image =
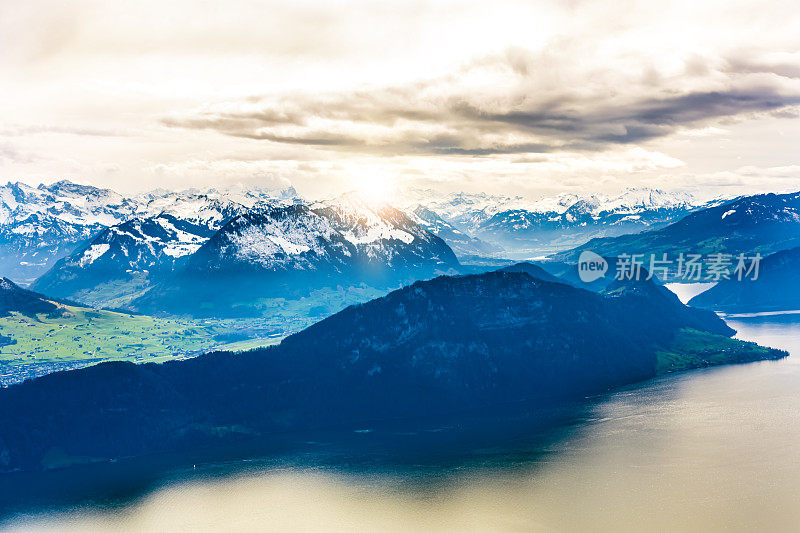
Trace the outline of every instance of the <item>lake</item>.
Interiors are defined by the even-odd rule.
[[[727,317],[728,323],[738,331],[737,337],[789,350],[792,356],[782,361],[720,367],[658,378],[596,398],[575,412],[570,422],[547,436],[508,433],[453,460],[392,463],[375,454],[344,456],[312,448],[300,455],[240,464],[215,464],[174,472],[157,487],[132,499],[86,502],[79,507],[32,512],[4,524],[10,530],[41,531],[250,531],[656,531],[796,531],[800,517],[800,314]],[[352,438],[370,438],[370,429]]]

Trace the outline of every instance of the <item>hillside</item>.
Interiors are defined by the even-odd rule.
[[[555,283],[562,283],[571,284],[566,281],[548,272],[540,266],[530,262],[521,262],[509,266],[498,269],[498,271],[505,272],[518,272],[527,274],[532,277],[540,280]]]
[[[58,465],[115,459],[152,453],[196,449],[205,446],[223,447],[284,431],[340,427],[363,427],[373,422],[449,414],[474,409],[502,409],[510,402],[525,402],[541,407],[644,379],[680,366],[683,346],[694,366],[784,357],[785,353],[727,339],[732,331],[711,312],[687,308],[666,290],[646,282],[613,286],[608,294],[598,294],[557,283],[544,282],[522,272],[493,272],[480,275],[438,278],[414,284],[367,303],[352,306],[284,340],[280,346],[237,355],[220,352],[181,362],[139,365],[112,363],[47,376],[0,391],[0,468],[34,470],[54,465],[49,459],[59,457]],[[669,354],[669,369],[659,362],[659,353]],[[698,345],[715,353],[714,357],[697,349]]]
[[[767,194],[744,197],[721,205],[694,212],[680,220],[661,229],[611,238],[594,239],[579,247],[556,255],[554,259],[574,262],[582,250],[590,250],[606,257],[624,254],[655,254],[660,257],[664,252],[674,260],[679,253],[692,253],[708,255],[712,253],[745,254],[759,253],[763,256],[800,245],[800,193],[781,194]]]
[[[133,309],[150,313],[168,312],[207,316],[253,316],[261,313],[257,306],[259,299],[279,297],[291,299],[307,295],[311,290],[326,287],[367,286],[396,287],[403,283],[453,271],[459,266],[456,256],[443,240],[428,231],[401,212],[389,206],[370,206],[351,195],[333,201],[311,205],[278,205],[256,211],[249,211],[233,219],[188,258],[185,267],[130,304]]]
[[[702,308],[707,308],[729,313],[734,312],[754,312],[796,310],[800,309],[800,287],[797,283],[797,274],[800,268],[800,247],[775,253],[764,258],[759,265],[759,274],[756,280],[746,278],[740,281],[735,276],[728,280],[724,280],[691,300],[689,304]]]
[[[34,316],[39,313],[46,314],[51,317],[62,316],[66,311],[64,306],[48,299],[42,295],[19,287],[7,278],[0,278],[0,317],[9,316],[13,311],[28,316]]]

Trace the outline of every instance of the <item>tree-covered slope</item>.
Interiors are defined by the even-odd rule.
[[[719,338],[733,333],[713,312],[687,308],[669,292],[648,282],[612,286],[605,295],[536,279],[523,272],[492,272],[479,275],[439,278],[416,283],[364,304],[352,306],[284,340],[280,346],[241,354],[216,353],[185,361],[155,364],[106,363],[80,370],[53,374],[0,391],[0,469],[39,469],[54,456],[73,462],[113,459],[152,453],[194,449],[207,445],[226,446],[246,439],[265,438],[276,432],[336,427],[359,427],[373,422],[450,414],[475,409],[503,409],[510,403],[544,407],[657,375],[660,351],[673,350],[687,330]],[[786,354],[735,341],[741,350],[735,358],[713,360],[709,364],[781,357]]]

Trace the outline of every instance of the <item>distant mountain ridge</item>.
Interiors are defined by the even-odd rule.
[[[449,269],[454,263],[436,243],[408,228],[420,228],[437,236],[468,264],[480,265],[496,259],[537,256],[547,250],[567,248],[596,235],[625,233],[646,227],[654,227],[699,208],[699,202],[688,195],[648,189],[630,189],[619,195],[585,195],[565,194],[532,202],[524,199],[460,193],[438,198],[431,195],[426,204],[395,214],[377,214],[354,194],[326,202],[307,203],[297,198],[295,189],[267,190],[244,188],[229,190],[155,191],[127,199],[108,191],[61,182],[50,187],[62,198],[74,198],[71,202],[85,206],[85,221],[119,222],[106,226],[99,224],[81,226],[81,240],[53,236],[54,249],[41,241],[43,235],[63,222],[55,218],[52,226],[36,226],[18,250],[4,257],[15,268],[34,268],[20,258],[25,254],[43,254],[48,257],[35,269],[46,269],[32,287],[42,292],[105,307],[123,307],[185,268],[198,273],[204,263],[209,267],[224,257],[238,268],[250,261],[274,260],[279,252],[296,259],[303,253],[284,248],[267,234],[268,222],[256,223],[257,216],[279,206],[306,205],[314,217],[322,217],[346,242],[355,245],[357,257],[334,259],[323,270],[337,263],[373,263],[373,269],[360,269],[374,278],[388,277],[380,270],[394,269],[408,257],[409,265],[415,264],[421,279]],[[250,259],[218,249],[216,259],[209,255],[211,246],[196,258],[192,257],[229,221],[247,212],[254,213],[248,228],[233,236],[226,248],[248,250]],[[37,209],[49,209],[50,196],[40,192],[48,188],[40,186],[31,198],[42,203]],[[304,251],[311,251],[320,243],[293,239]],[[336,254],[313,259],[309,253],[304,260],[321,265]],[[323,233],[323,242],[332,235],[318,222],[311,224]],[[411,281],[407,270],[393,278]],[[381,244],[381,239],[395,243],[390,247]],[[80,195],[101,200],[82,201]],[[262,246],[246,241],[258,238]],[[442,268],[428,268],[438,262]]]
[[[221,227],[231,219],[248,210],[244,206],[227,200],[200,195],[177,195],[172,194],[147,202],[146,209],[154,216],[136,217],[103,230],[90,242],[67,257],[58,261],[54,267],[34,282],[32,288],[55,296],[72,298],[94,305],[107,306],[109,302],[131,291],[133,287],[141,290],[169,275],[184,264],[189,256],[195,252]]]
[[[298,195],[292,187],[280,190],[249,188],[211,189],[176,192],[156,191],[128,198],[111,190],[61,180],[53,184],[34,187],[21,183],[9,183],[0,187],[0,271],[22,283],[30,283],[48,270],[60,259],[76,251],[78,247],[85,246],[102,231],[135,218],[145,219],[155,217],[165,212],[183,220],[192,221],[194,214],[185,199],[202,197],[223,203],[234,203],[251,208],[274,199],[290,201]],[[181,204],[185,207],[182,212],[169,212]]]
[[[556,255],[554,259],[574,262],[582,251],[589,250],[604,256],[618,256],[622,254],[655,254],[659,257],[665,253],[674,260],[679,253],[709,254],[716,253],[737,254],[742,253],[767,255],[774,252],[800,246],[800,193],[778,194],[771,193],[744,197],[715,206],[699,210],[661,229],[610,238],[594,239],[579,247]]]
[[[0,187],[0,270],[10,277],[23,282],[30,282],[51,267],[56,260],[71,252],[74,247],[87,240],[104,228],[127,220],[137,212],[138,207],[136,203],[110,190],[75,184],[67,181],[60,181],[50,185],[41,185],[34,187],[21,183],[9,183]]]
[[[686,192],[671,193],[655,189],[630,188],[617,195],[585,194],[566,193],[529,202],[521,197],[506,197],[460,193],[445,196],[425,195],[418,192],[412,197],[421,205],[468,235],[504,249],[513,256],[545,255],[576,246],[594,237],[615,236],[667,225],[694,211],[718,203],[699,200]]]
[[[123,222],[101,230],[95,237],[58,262],[32,285],[36,290],[102,307],[124,308],[135,299],[137,305],[155,312],[163,307],[154,298],[180,294],[181,310],[196,313],[186,296],[196,293],[189,285],[215,298],[225,295],[233,302],[238,296],[279,295],[281,290],[316,287],[322,284],[398,283],[432,276],[458,267],[458,262],[449,247],[406,214],[387,205],[371,205],[354,192],[332,200],[307,204],[286,193],[276,199],[244,189],[232,197],[246,200],[247,206],[231,200],[225,194],[190,191],[180,193],[159,191],[140,196],[137,215]],[[204,281],[211,274],[230,283],[209,293],[203,289],[214,286]],[[142,296],[158,283],[160,288],[150,296]],[[256,290],[241,288],[244,284],[251,284]]]
[[[503,250],[499,245],[489,243],[471,236],[426,207],[419,205],[409,213],[416,222],[444,240],[458,256],[464,257],[477,256],[489,256],[502,254]]]

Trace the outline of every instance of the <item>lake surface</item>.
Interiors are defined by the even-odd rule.
[[[109,507],[107,502],[19,517],[6,525],[9,529],[55,531],[319,531],[797,531],[800,515],[800,314],[728,317],[738,337],[789,350],[792,355],[783,361],[720,367],[664,377],[593,399],[589,406],[577,412],[572,423],[544,439],[510,436],[451,462],[392,465],[369,456],[319,460],[323,453],[259,463],[241,469],[235,465],[206,465],[174,476],[144,496]]]

